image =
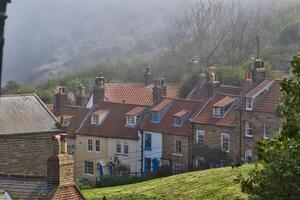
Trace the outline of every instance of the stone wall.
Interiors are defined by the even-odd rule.
[[[183,170],[187,170],[188,169],[189,149],[189,141],[187,136],[172,135],[168,134],[163,134],[163,160],[167,160],[170,161],[170,166],[173,167],[173,164],[183,164]],[[177,154],[175,151],[175,141],[177,140],[181,141],[182,154]]]
[[[14,135],[0,136],[0,173],[10,173],[30,175],[39,176],[47,176],[47,161],[49,156],[53,155],[54,149],[53,142],[51,138],[55,133],[37,133],[35,134],[22,134]]]

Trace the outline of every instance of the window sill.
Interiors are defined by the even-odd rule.
[[[173,156],[176,156],[183,157],[183,154],[181,153],[172,153]]]
[[[246,138],[253,138],[253,135],[245,135]]]
[[[150,148],[144,148],[145,151],[152,151],[152,149]]]

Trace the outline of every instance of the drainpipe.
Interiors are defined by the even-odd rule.
[[[1,93],[1,89],[2,73],[3,52],[4,42],[4,31],[5,21],[7,17],[6,15],[6,11],[7,3],[10,3],[10,0],[1,0],[0,3],[0,95]]]
[[[144,133],[144,131],[143,130],[139,130],[141,131],[141,176],[143,173],[143,158],[144,154],[143,149]]]

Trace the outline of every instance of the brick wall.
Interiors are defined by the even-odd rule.
[[[53,133],[39,133],[35,134],[23,134],[3,136],[0,137],[0,172],[5,173],[16,173],[18,174],[23,173],[27,175],[43,176],[47,176],[47,161],[49,156],[53,155],[53,141],[51,141],[51,137],[55,134]]]

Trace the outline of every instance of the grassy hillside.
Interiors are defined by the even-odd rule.
[[[147,199],[163,199],[168,200],[175,199],[190,200],[194,199],[209,200],[237,200],[248,199],[247,196],[240,191],[240,185],[233,180],[241,173],[246,174],[254,167],[251,165],[244,165],[244,166],[232,169],[230,167],[224,168],[193,172],[176,175],[170,177],[157,179],[140,183],[114,187],[96,189],[86,190],[82,191],[88,200],[102,199],[105,194],[109,200],[134,199],[138,200]]]

